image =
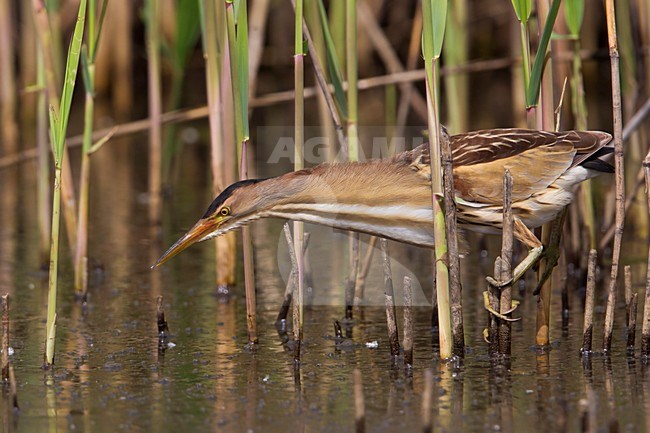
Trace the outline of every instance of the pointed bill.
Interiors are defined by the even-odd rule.
[[[172,245],[151,267],[151,270],[161,265],[191,245],[200,241],[215,230],[218,224],[212,219],[201,219],[183,236]]]

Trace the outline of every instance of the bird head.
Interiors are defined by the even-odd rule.
[[[254,219],[259,218],[260,205],[263,200],[264,196],[260,194],[257,187],[263,179],[252,179],[241,181],[231,185],[227,188],[212,202],[203,216],[155,262],[152,268],[159,266],[190,246],[195,243],[215,237],[237,228]]]

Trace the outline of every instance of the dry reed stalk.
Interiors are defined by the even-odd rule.
[[[0,150],[3,154],[7,155],[16,153],[18,149],[18,128],[16,116],[16,84],[14,66],[14,53],[13,29],[12,2],[9,0],[0,0],[0,125],[2,125],[2,145]]]
[[[522,55],[524,48],[524,41],[521,37],[525,34],[522,25],[519,21],[512,20],[509,28],[510,40],[509,50],[512,60],[510,67],[511,79],[511,83],[510,87],[512,95],[511,102],[512,106],[513,126],[523,128],[527,127],[526,118],[526,109],[525,98],[526,86],[524,83],[524,71],[528,70],[521,67],[520,63],[513,60],[517,58],[527,59]]]
[[[405,276],[403,281],[404,311],[404,324],[403,328],[404,336],[403,340],[404,356],[404,362],[407,367],[411,368],[413,364],[413,316],[412,293],[412,288],[411,279],[407,276]]]
[[[284,228],[285,238],[287,242],[291,265],[291,269],[288,277],[282,304],[276,320],[276,327],[284,321],[286,321],[287,315],[293,299],[293,292],[297,282],[297,261],[294,248],[294,243],[290,228],[288,223],[285,223]],[[306,255],[309,242],[309,233],[305,233],[303,247],[303,255]]]
[[[328,107],[328,102],[321,88],[319,86],[316,95],[318,105],[319,121],[322,136],[326,138],[326,161],[331,163],[336,161],[337,156],[337,142],[336,133],[333,120]],[[327,61],[326,43],[323,33],[323,24],[320,15],[320,11],[316,2],[309,2],[305,5],[306,9],[306,15],[305,20],[315,27],[314,38],[312,42],[314,46],[316,56],[321,64]],[[319,77],[314,70],[314,81],[319,83]],[[336,250],[332,249],[331,253],[335,255],[340,253]]]
[[[345,317],[348,321],[353,319],[353,311],[355,287],[359,265],[359,232],[350,232],[349,239],[349,271],[345,288]]]
[[[553,71],[551,57],[545,64],[545,73],[541,76],[539,101],[537,106],[527,107],[529,116],[529,125],[541,130],[554,130],[554,114]],[[552,274],[543,284],[539,293],[537,305],[537,321],[536,344],[541,347],[550,344],[550,309],[553,284]],[[549,0],[536,0],[539,24],[538,31],[541,41],[543,30],[551,12]],[[552,236],[557,235],[552,228],[552,223],[547,223],[542,226],[542,244],[549,247]],[[539,261],[538,280],[545,274],[550,263],[545,257]],[[529,87],[533,85],[534,71],[532,71]],[[526,105],[537,102],[528,100]],[[536,64],[540,52],[538,51],[535,61]],[[527,88],[528,95],[531,88]]]
[[[133,70],[134,68],[133,63],[134,55],[133,41],[130,36],[134,21],[133,17],[135,13],[129,0],[113,0],[108,3],[108,8],[113,7],[112,19],[107,19],[107,22],[112,22],[114,26],[112,31],[105,32],[111,35],[111,39],[114,38],[114,46],[120,48],[111,50],[113,81],[121,84],[112,88],[112,104],[114,108],[114,113],[120,118],[125,119],[129,118],[133,104]]]
[[[624,207],[625,199],[624,171],[622,129],[621,92],[619,58],[614,5],[613,0],[606,0],[606,11],[608,35],[608,41],[611,66],[612,94],[612,103],[614,131],[615,158],[616,204],[615,222],[616,226],[612,256],[612,263],[604,328],[603,351],[608,352],[611,348],[611,338],[613,329],[615,298],[616,300],[616,289],[624,223],[625,211]]]
[[[146,10],[146,35],[148,90],[149,136],[149,159],[148,182],[148,193],[149,205],[148,214],[150,223],[156,225],[160,224],[160,216],[162,201],[161,191],[162,175],[162,123],[161,119],[162,109],[160,55],[160,34],[159,23],[160,19],[159,8],[159,2],[154,0],[146,0],[145,4]]]
[[[40,50],[38,47],[36,31],[31,9],[28,4],[19,8],[20,29],[18,31],[18,49],[20,53],[18,71],[19,69],[19,78],[22,83],[36,83],[38,79],[37,74],[38,53]],[[36,99],[29,97],[22,98],[19,116],[23,122],[30,123],[34,122],[37,114],[36,107]],[[37,87],[42,90],[44,86],[37,84]],[[39,95],[44,92],[40,91]]]
[[[355,433],[365,433],[365,408],[363,388],[362,377],[361,371],[356,367],[353,371],[353,382],[354,396],[355,418]]]
[[[2,308],[2,318],[1,341],[1,345],[0,347],[2,351],[1,358],[1,375],[0,379],[3,383],[9,381],[9,310],[9,294],[5,294],[1,296]]]
[[[432,309],[431,320],[431,326],[434,331],[439,329],[439,319],[438,312],[439,314],[438,305],[437,286],[436,281],[437,267],[435,259],[435,252],[432,252],[432,271],[433,275],[431,300]]]
[[[242,238],[244,262],[244,277],[246,301],[247,321],[247,331],[249,344],[258,344],[256,313],[256,296],[254,266],[254,260],[252,246],[252,240],[250,227],[242,227]],[[241,152],[240,180],[247,179],[247,147],[246,142],[243,142]]]
[[[308,306],[313,305],[314,287],[313,277],[313,273],[310,260],[310,255],[309,242],[311,237],[311,233],[305,231],[303,241],[303,253],[304,273],[305,295],[304,305]]]
[[[624,268],[624,293],[626,309],[626,324],[628,324],[630,319],[630,308],[633,296],[632,291],[632,284],[631,267],[627,264]]]
[[[569,299],[567,263],[566,254],[564,247],[562,247],[558,263],[558,280],[560,285],[561,293],[561,306],[562,328],[565,329],[568,325],[569,316],[570,308]]]
[[[501,257],[501,271],[499,277],[500,281],[510,281],[512,277],[513,244],[514,234],[514,219],[512,211],[512,199],[513,179],[509,171],[506,169],[503,179],[504,198],[503,207],[503,223]],[[511,355],[511,323],[506,320],[500,320],[498,329],[499,341],[499,353],[505,355]],[[512,284],[508,284],[500,288],[499,312],[503,315],[509,315],[512,311]]]
[[[51,218],[50,193],[51,189],[50,180],[51,176],[50,169],[50,150],[48,138],[48,120],[47,99],[45,91],[39,91],[36,106],[36,132],[37,170],[37,210],[41,256],[41,260],[43,264],[47,263],[49,255],[49,251],[51,234],[51,228],[50,224]],[[45,76],[42,51],[38,43],[37,52],[37,85],[45,88]]]
[[[9,371],[9,376],[10,394],[14,411],[19,410],[19,407],[17,393],[17,386],[14,369],[13,365],[9,365],[8,369]]]
[[[456,209],[453,176],[452,153],[449,142],[449,138],[446,134],[442,134],[441,147],[441,156],[443,175],[444,199],[445,212],[444,212],[447,237],[450,289],[450,304],[452,331],[453,340],[452,349],[453,355],[463,358],[465,350],[463,317],[462,312],[462,286],[461,282]]]
[[[293,358],[295,366],[299,365],[301,357],[301,345],[302,341],[301,328],[301,308],[302,306],[298,300],[299,298],[299,287],[300,283],[298,282],[297,271],[296,274],[293,287],[293,292],[292,297],[293,301],[292,306],[292,318],[293,340]]]
[[[238,181],[238,171],[237,162],[232,160],[232,156],[237,155],[238,150],[237,135],[235,120],[235,106],[232,91],[233,82],[231,72],[232,68],[230,63],[231,57],[229,44],[226,40],[223,29],[219,34],[222,41],[224,51],[221,62],[221,76],[220,85],[222,90],[220,106],[222,118],[223,148],[223,155],[225,168],[222,174],[225,186]],[[236,267],[238,258],[237,251],[237,237],[235,232],[231,232],[219,237],[225,241],[219,244],[218,255],[224,259],[219,262],[217,269],[218,281],[227,284],[236,284]],[[225,13],[225,6],[222,10],[218,2],[218,13]],[[218,21],[223,23],[224,19],[218,16]]]
[[[359,149],[360,145],[358,131],[358,68],[359,57],[358,44],[357,11],[357,0],[345,0],[345,30],[346,76],[348,84],[347,95],[347,112],[346,127],[348,143],[348,161],[353,162],[359,161]],[[350,250],[350,264],[348,282],[346,289],[346,318],[350,320],[353,316],[352,308],[354,301],[355,286],[359,268],[359,232],[350,232],[349,236]]]
[[[638,293],[634,293],[631,300],[629,311],[629,317],[627,333],[627,350],[629,354],[634,354],[635,347],[636,333],[637,314],[638,302]]]
[[[366,2],[362,1],[359,4],[359,20],[371,42],[389,73],[394,73],[403,72],[405,69],[390,41],[379,25]],[[408,82],[400,83],[400,91],[404,94],[408,92],[411,96],[409,101],[416,114],[422,119],[427,119],[427,109],[426,102],[422,95],[413,91],[413,85]]]
[[[293,292],[296,282],[295,280],[297,276],[298,269],[297,260],[295,253],[293,238],[291,234],[291,230],[288,223],[285,223],[283,227],[291,264],[291,268],[285,289],[284,299],[280,310],[276,319],[276,324],[286,320],[293,297]]]
[[[422,12],[421,3],[417,2],[415,11],[409,44],[407,61],[406,66],[407,71],[412,71],[417,67],[417,63],[420,58],[420,51],[422,28]],[[411,85],[405,92],[401,92],[396,123],[397,125],[396,136],[401,138],[404,134],[403,129],[406,124],[410,106],[411,93],[415,91]]]
[[[332,91],[327,83],[322,65],[318,56],[317,51],[310,33],[305,21],[303,19],[303,32],[308,44],[308,54],[312,62],[316,76],[316,80],[321,93],[325,98],[326,103],[333,120],[336,133],[339,142],[342,159],[347,159],[349,152],[348,141],[343,132],[343,128],[341,118],[336,107],[331,93]],[[315,88],[305,89],[304,97],[315,96],[317,92]],[[295,0],[291,0],[295,11],[296,5]],[[287,100],[294,100],[295,97],[292,91],[292,96]],[[254,106],[254,100],[251,106]]]
[[[355,285],[354,306],[359,306],[363,302],[365,289],[366,280],[370,270],[375,249],[378,239],[376,236],[371,236],[369,240],[366,252],[358,273]]]
[[[589,354],[592,350],[593,321],[593,317],[596,276],[595,274],[596,270],[597,252],[595,249],[591,249],[589,253],[586,288],[584,313],[583,332],[583,343],[580,351],[584,354]]]
[[[447,48],[443,53],[443,60],[446,65],[459,65],[467,63],[469,52],[468,46],[469,34],[467,30],[468,0],[457,0],[449,3],[446,32],[446,44]],[[447,126],[452,133],[464,132],[468,130],[469,118],[469,77],[465,74],[448,74],[444,80],[448,117]]]
[[[629,120],[626,124],[623,130],[623,142],[627,142],[635,131],[636,132],[641,126],[645,120],[650,114],[650,97],[646,101]],[[643,182],[644,174],[644,169],[642,165],[637,174],[635,185],[625,202],[625,211],[627,212],[633,202],[638,190]],[[616,225],[611,225],[601,239],[599,244],[599,248],[603,249],[609,244],[614,236]]]
[[[266,33],[266,28],[268,16],[268,12],[270,0],[253,0],[250,5],[249,28],[249,69],[248,73],[249,85],[249,99],[252,99],[256,93],[258,73],[262,58]]]
[[[432,410],[434,395],[433,396],[434,384],[434,378],[432,369],[428,368],[424,372],[424,385],[422,399],[422,410],[421,414],[422,420],[422,429],[423,433],[433,433],[433,423]]]
[[[406,81],[423,81],[425,77],[425,69],[417,69],[394,74],[380,75],[375,77],[360,79],[358,83],[359,90],[368,90],[393,84],[397,84]],[[499,70],[510,67],[513,63],[510,57],[490,60],[476,61],[460,66],[441,68],[440,73],[441,77],[451,73],[468,73]],[[93,140],[98,140],[105,136],[112,131],[115,138],[144,131],[150,128],[151,123],[148,118],[124,123],[114,126],[95,130],[93,134]],[[181,109],[170,112],[162,113],[161,120],[162,124],[189,121],[209,117],[209,106],[202,106],[188,109]],[[254,108],[274,105],[293,101],[296,95],[292,89],[288,91],[273,92],[254,98],[249,105]],[[35,148],[31,148],[18,153],[0,158],[0,169],[8,167],[37,157],[37,152]],[[305,98],[315,98],[323,87],[331,95],[333,88],[323,81],[323,86],[320,85],[322,79],[318,78],[319,87],[305,87]],[[73,147],[80,146],[83,138],[81,134],[68,137],[67,147]],[[645,112],[641,120],[650,113]],[[626,132],[631,124],[627,124],[625,130]]]
[[[359,80],[358,85],[359,90],[368,90],[408,81],[423,81],[425,77],[425,69],[417,69],[393,74],[383,75]],[[511,59],[504,58],[494,60],[478,61],[455,67],[441,68],[440,75],[444,76],[451,73],[467,73],[499,70],[509,67],[512,63]],[[93,134],[93,140],[98,140],[115,129],[113,137],[118,137],[144,131],[150,128],[151,122],[148,118],[124,123],[119,125],[95,130]],[[202,106],[193,108],[176,110],[162,114],[161,119],[162,124],[202,119],[209,116],[209,106]],[[295,98],[295,93],[292,89],[288,91],[273,92],[251,99],[250,107],[256,108],[276,105],[280,103],[292,102]],[[29,149],[16,154],[0,158],[0,169],[37,157],[35,149]],[[320,74],[317,78],[318,87],[305,87],[305,98],[315,98],[324,87],[330,96],[326,101],[330,101],[333,88],[324,81],[322,87]],[[67,146],[72,147],[81,145],[83,139],[82,134],[68,137]],[[336,118],[340,121],[340,117],[336,113]],[[348,86],[344,84],[344,90]]]
[[[210,155],[213,193],[216,197],[228,184],[226,177],[226,165],[224,145],[224,117],[221,104],[223,91],[221,75],[228,72],[220,70],[225,56],[216,54],[223,51],[225,43],[224,39],[225,33],[219,30],[224,20],[225,11],[221,3],[200,1],[200,6],[203,20],[202,31],[203,45],[206,73],[206,84],[209,115],[208,113],[210,132]],[[224,288],[235,283],[234,276],[235,258],[232,234],[227,236],[220,236],[215,239],[216,278],[217,286]]]
[[[499,321],[498,317],[490,312],[488,312],[488,347],[490,355],[496,355],[499,351]],[[488,289],[487,293],[489,306],[494,311],[500,311],[500,293],[498,288],[488,283]],[[494,276],[500,276],[502,271],[502,261],[501,257],[497,257],[494,266]]]
[[[295,16],[294,77],[294,89],[296,93],[294,108],[294,171],[304,169],[304,63],[303,40],[303,0],[296,0]],[[295,221],[293,224],[294,228],[294,235],[295,251],[300,252],[297,256],[297,296],[294,296],[294,361],[299,362],[301,355],[300,349],[303,336],[304,285],[304,255],[303,251],[304,235],[304,226],[302,222]]]
[[[642,347],[641,352],[642,356],[647,357],[650,355],[650,244],[648,248],[647,269],[646,280],[642,329]],[[648,152],[642,164],[642,168],[645,176],[645,181],[647,197],[647,206],[650,211],[650,152]]]
[[[396,313],[394,297],[394,292],[391,267],[387,240],[382,238],[380,241],[380,246],[382,255],[384,278],[384,289],[385,307],[389,342],[391,357],[396,358],[399,354],[400,349],[398,331],[396,323]]]
[[[546,280],[534,293],[539,295],[537,300],[536,335],[536,344],[541,347],[550,345],[550,313],[551,299],[554,279],[553,276],[553,269],[549,269],[551,273]],[[542,225],[542,236],[541,240],[546,249],[547,254],[553,251],[559,255],[560,253],[560,240],[567,211],[566,206],[555,218],[552,222]],[[538,279],[541,279],[546,272],[552,261],[547,258],[541,258],[538,272]]]

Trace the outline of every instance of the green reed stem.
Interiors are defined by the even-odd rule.
[[[88,274],[87,270],[88,256],[88,231],[90,176],[90,158],[92,146],[92,137],[94,126],[95,63],[96,54],[107,3],[107,0],[103,1],[102,12],[99,19],[99,29],[96,30],[97,17],[96,8],[96,0],[88,0],[87,32],[88,48],[87,56],[82,54],[82,61],[85,92],[84,124],[79,187],[79,203],[77,223],[77,245],[75,251],[75,292],[80,299],[85,300],[88,287]]]
[[[240,179],[245,179],[247,175],[246,170],[246,147],[249,141],[248,108],[248,34],[247,7],[245,0],[237,0],[236,6],[233,0],[226,0],[226,19],[232,81],[232,90],[235,118],[235,124],[238,159],[240,163]],[[242,227],[244,266],[247,318],[247,326],[249,345],[258,343],[256,321],[256,301],[252,244],[249,227]],[[237,9],[237,14],[235,23],[235,9]]]
[[[447,4],[446,0],[423,0],[423,26],[422,49],[426,72],[426,84],[427,98],[430,158],[432,186],[432,206],[435,244],[436,276],[435,274],[439,316],[440,358],[445,359],[452,357],[452,340],[449,274],[447,259],[447,238],[445,220],[445,216],[439,199],[443,193],[441,159],[441,132],[439,116],[438,89],[438,63],[442,49],[446,16]]]
[[[335,52],[338,57],[338,63],[343,69],[346,64],[346,55],[345,51],[346,39],[346,1],[334,1],[330,3],[329,14],[329,29],[331,29],[331,33],[333,44],[335,48]]]
[[[86,8],[86,0],[81,0],[79,6],[77,20],[68,53],[61,101],[58,118],[52,106],[50,110],[50,134],[53,140],[53,148],[55,164],[55,178],[52,208],[52,219],[50,261],[46,331],[46,344],[45,363],[49,366],[53,365],[56,334],[56,313],[58,266],[58,254],[59,240],[62,166],[65,147],[65,140],[73,90],[75,85],[85,24]]]

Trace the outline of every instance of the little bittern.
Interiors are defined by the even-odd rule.
[[[272,178],[240,181],[226,188],[210,205],[203,217],[153,265],[158,266],[194,243],[214,237],[264,217],[276,217],[321,224],[337,228],[367,233],[423,247],[434,248],[431,181],[428,143],[386,159],[354,163],[324,164]],[[614,172],[608,158],[613,152],[610,133],[595,131],[552,132],[518,129],[492,129],[450,136],[458,222],[461,227],[484,233],[499,233],[502,224],[503,174],[507,168],[513,177],[512,206],[515,219],[515,237],[531,249],[532,253],[514,272],[516,280],[538,259],[542,251],[542,244],[530,230],[552,220],[573,198],[574,186],[602,172]]]

